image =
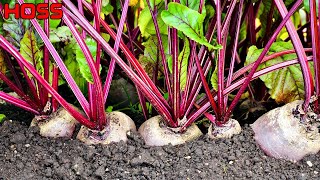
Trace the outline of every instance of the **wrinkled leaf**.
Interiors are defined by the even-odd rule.
[[[41,59],[42,61],[42,53],[37,44],[37,42],[34,33],[31,31],[27,30],[20,43],[20,52],[22,56],[23,57],[30,63],[35,67],[39,74],[43,75],[43,65]],[[28,72],[29,77],[31,77],[33,76],[29,73]]]
[[[156,62],[159,57],[160,63],[162,60],[161,55],[159,49],[159,45],[158,41],[157,36],[152,36],[145,42],[141,44],[145,47],[144,54],[144,56],[148,58],[151,61]],[[169,51],[168,40],[166,36],[161,36],[163,46],[165,54],[168,55],[169,53]]]
[[[138,23],[142,36],[147,37],[151,35],[155,35],[156,33],[154,25],[150,11],[147,5],[146,5],[144,9],[141,12],[139,16]],[[158,13],[157,20],[159,28],[160,33],[163,34],[167,34],[167,26],[163,21],[160,15],[159,14],[163,11],[165,7],[164,2],[162,2],[157,4],[156,3]]]
[[[161,16],[163,20],[166,24],[175,28],[183,32],[186,36],[195,41],[201,44],[206,46],[210,49],[214,49],[219,48],[212,45],[207,41],[202,32],[205,15],[201,14],[196,11],[189,8],[183,5],[176,3],[172,2],[168,4],[168,10],[162,11]]]
[[[93,80],[91,72],[86,60],[85,56],[82,51],[80,47],[81,46],[76,46],[75,49],[76,59],[78,63],[80,71],[82,75],[88,82],[93,83]],[[97,45],[96,41],[91,38],[86,38],[85,41],[88,47],[90,52],[91,52],[93,59],[97,58],[96,57],[97,49]]]
[[[302,99],[304,98],[304,89],[303,78],[300,66],[298,65],[291,65],[291,66],[274,71],[259,77],[264,82],[266,86],[269,90],[271,97],[276,100],[277,103],[287,103],[291,102],[295,100]],[[262,69],[279,63],[297,58],[295,54],[290,54],[280,57],[276,58],[261,64],[258,69]],[[270,47],[269,54],[286,50],[293,49],[291,42],[276,42]],[[255,62],[261,53],[263,49],[258,49],[254,46],[251,46],[247,55],[245,65]]]
[[[63,42],[70,41],[71,37],[72,39],[72,34],[70,30],[67,26],[61,26],[61,27],[54,29],[50,29],[50,40],[52,43]]]
[[[150,77],[151,76],[152,76],[154,68],[156,65],[158,59],[159,65],[159,70],[161,71],[163,70],[161,53],[160,53],[159,49],[159,45],[158,41],[157,36],[150,36],[147,41],[141,44],[145,47],[144,51],[144,55],[142,55],[139,57],[139,61]],[[169,54],[169,50],[167,37],[163,35],[164,36],[161,36],[165,54],[168,59]]]
[[[23,22],[21,19],[17,19],[10,17],[12,18],[7,19],[3,24],[3,29],[6,33],[6,39],[14,45],[14,46],[19,47],[20,47],[20,42],[24,35],[24,29]]]

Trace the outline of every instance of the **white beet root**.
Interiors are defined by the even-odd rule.
[[[242,133],[241,132],[241,127],[239,123],[239,122],[234,119],[229,119],[229,121],[221,126],[216,126],[212,124],[210,126],[208,130],[208,136],[212,139],[229,138],[230,138],[234,135]]]
[[[156,116],[149,119],[141,125],[138,131],[144,140],[147,145],[152,146],[162,146],[171,144],[174,145],[182,144],[196,139],[202,135],[202,133],[198,127],[194,124],[187,128],[185,132],[181,133],[174,132],[174,131],[166,126],[161,116]]]
[[[272,110],[262,116],[251,126],[255,134],[254,138],[263,151],[268,155],[275,158],[289,160],[295,162],[301,160],[304,156],[317,153],[320,149],[320,136],[318,127],[319,125],[319,120],[317,116],[309,115],[313,112],[307,112],[307,119],[301,121],[300,116],[302,111],[302,107],[303,101],[298,100],[287,104],[283,106]]]
[[[66,137],[70,138],[73,134],[75,127],[78,122],[75,118],[68,113],[64,108],[60,107],[57,111],[51,114],[45,119],[40,119],[36,116],[32,121],[30,126],[38,126],[40,129],[40,135],[47,137],[57,138],[58,137]]]
[[[132,119],[124,113],[115,111],[116,112],[107,113],[107,118],[108,118],[110,122],[110,126],[101,131],[94,130],[90,130],[90,129],[84,126],[83,125],[78,133],[77,138],[77,139],[89,145],[92,144],[105,144],[103,145],[109,144],[112,142],[118,142],[122,141],[126,142],[127,140],[127,135],[130,131],[135,132],[136,132],[136,127]]]

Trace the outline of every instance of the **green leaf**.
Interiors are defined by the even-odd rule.
[[[76,59],[78,63],[80,71],[80,72],[82,75],[88,82],[93,83],[93,80],[90,69],[87,63],[85,56],[82,51],[80,47],[81,46],[76,46],[75,49]],[[91,38],[87,38],[86,37],[85,42],[89,49],[94,59],[96,58],[97,46],[97,45],[96,41]]]
[[[158,41],[157,36],[153,35],[154,36],[150,36],[146,42],[145,42],[141,44],[145,47],[144,51],[144,55],[139,57],[139,61],[143,67],[150,76],[153,74],[153,70],[156,65],[158,59],[159,65],[159,69],[162,70],[163,70],[162,62],[162,58],[159,49],[159,45]],[[169,49],[167,36],[162,35],[161,37],[165,53],[167,58],[168,58],[169,54]]]
[[[168,4],[168,10],[162,11],[161,16],[163,20],[166,24],[175,28],[183,32],[186,36],[195,41],[201,44],[206,46],[210,49],[216,49],[221,47],[216,47],[210,44],[206,39],[202,32],[205,15],[201,14],[196,11],[189,8],[183,5],[176,3],[172,2]]]
[[[155,62],[156,62],[159,57],[159,59],[160,63],[162,60],[161,55],[159,49],[159,45],[157,36],[152,36],[145,42],[141,44],[145,47],[144,54],[144,56],[148,58],[150,61]],[[169,55],[168,37],[162,35],[161,37],[164,50],[165,54],[168,55]]]
[[[186,83],[187,77],[187,73],[188,63],[190,52],[190,46],[189,42],[187,38],[185,38],[184,45],[183,49],[182,50],[179,55],[178,59],[180,75],[180,89],[183,90],[184,90]],[[173,60],[171,55],[170,57],[169,55],[168,60],[168,67],[171,74],[172,72]]]
[[[61,22],[61,19],[49,19],[49,27],[52,28],[57,28]],[[43,27],[44,27],[44,20],[38,20],[40,25]]]
[[[213,89],[217,91],[218,89],[218,70],[217,63],[214,71],[212,74],[211,79],[211,84],[213,88]]]
[[[113,7],[110,3],[110,0],[102,0],[102,4],[100,5],[102,5],[101,12],[105,15],[107,15],[113,12],[114,8]],[[92,3],[92,2],[91,0],[87,0],[87,2]]]
[[[139,16],[138,23],[141,33],[143,37],[148,37],[151,35],[155,35],[156,33],[154,25],[150,11],[147,5],[146,6],[141,12]],[[163,21],[161,17],[161,16],[158,15],[157,18],[160,34],[168,34],[167,30],[167,26]],[[156,4],[158,13],[159,14],[163,11],[165,7],[164,2],[160,2],[162,3]]]
[[[22,19],[16,19],[12,17],[8,18],[10,19],[5,20],[5,21],[3,24],[3,29],[6,33],[6,39],[14,45],[14,46],[19,47],[20,47],[20,42],[23,37],[25,32],[24,33],[23,23]]]
[[[7,67],[4,59],[4,55],[2,50],[0,48],[0,72],[3,72],[1,73],[6,74]],[[1,79],[0,82],[2,82]]]
[[[180,2],[181,4],[186,6],[198,12],[199,10],[200,4],[200,0],[191,0],[193,1],[187,0],[180,0]],[[202,12],[202,14],[206,15],[206,8],[204,7],[205,5],[205,3],[203,3]]]
[[[268,17],[270,13],[272,4],[272,0],[262,0],[262,3],[260,4],[258,13],[257,17],[260,21],[261,25],[261,28],[258,34],[259,37],[263,37],[269,34],[266,34],[267,25],[268,19]],[[281,17],[278,12],[276,6],[274,6],[273,22],[277,22]],[[293,3],[297,0],[286,0],[284,2],[287,7]],[[285,32],[285,27],[284,30]]]
[[[106,15],[107,15],[113,12],[114,9],[112,5],[110,4],[106,4],[108,5],[102,6],[101,12],[105,14]]]
[[[1,15],[0,18],[0,35],[4,35],[3,25],[4,21]]]
[[[101,35],[107,43],[108,41],[109,43],[110,37],[110,35],[106,33],[101,33]]]
[[[273,99],[275,99],[277,103],[286,103],[291,102],[295,100],[304,98],[304,91],[303,76],[299,65],[291,65],[291,66],[274,71],[259,77],[264,82],[266,86],[269,90],[269,93]],[[289,54],[273,59],[261,64],[258,69],[259,70],[279,63],[297,58],[295,54]],[[280,52],[286,50],[293,49],[291,42],[274,42],[269,51],[269,55],[276,52]],[[261,53],[263,49],[258,49],[254,46],[250,46],[249,50],[246,58],[245,65],[255,62]]]
[[[30,63],[34,66],[35,66],[37,71],[42,75],[43,75],[43,65],[41,59],[42,61],[42,53],[39,48],[34,34],[32,31],[27,30],[20,43],[20,52],[23,57]],[[32,75],[28,73],[29,76],[32,77]]]
[[[303,2],[305,10],[309,13],[310,13],[310,5],[309,0],[304,0],[304,4]],[[316,0],[316,10],[317,14],[318,12],[319,7],[318,9],[319,6],[319,0]]]
[[[163,0],[149,0],[151,8],[154,9],[154,6],[156,6],[163,2]],[[148,6],[146,0],[143,0],[143,2],[146,8]]]
[[[106,110],[106,112],[112,112],[113,110],[113,106],[108,106]]]
[[[0,114],[0,125],[3,121],[4,123],[5,118],[6,120],[6,115],[2,114]]]
[[[180,89],[183,90],[184,90],[186,84],[187,78],[187,73],[188,63],[190,52],[190,46],[189,42],[187,38],[185,38],[184,45],[184,46],[178,57],[180,73]]]
[[[64,50],[66,54],[65,56],[65,60],[64,62],[68,70],[83,93],[87,94],[87,83],[86,79],[82,76],[78,63],[75,57],[74,47],[77,45],[75,41],[76,40],[73,40],[64,47]]]
[[[172,73],[173,69],[172,71],[173,62],[171,54],[167,59],[168,63],[169,72]]]
[[[63,42],[70,41],[72,38],[72,34],[70,30],[67,26],[62,26],[58,28],[54,28],[50,29],[50,39],[51,43]]]
[[[267,25],[268,15],[270,12],[271,7],[272,3],[272,1],[270,0],[262,0],[262,2],[259,8],[258,14],[258,18],[259,18],[261,24],[261,28],[259,32],[258,33],[259,37],[264,37],[266,32]]]

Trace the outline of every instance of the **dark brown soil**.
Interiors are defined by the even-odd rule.
[[[6,120],[0,127],[0,179],[116,179],[233,179],[320,179],[320,154],[309,156],[296,164],[267,157],[256,145],[253,139],[252,131],[248,125],[244,125],[242,133],[233,137],[232,139],[215,141],[209,140],[205,135],[196,141],[179,146],[151,147],[146,146],[138,135],[131,133],[127,144],[124,143],[112,144],[108,146],[87,146],[77,140],[71,139],[51,139],[40,137],[37,128],[28,128],[28,126],[16,120],[12,117],[13,121]],[[26,119],[20,116],[19,119]]]

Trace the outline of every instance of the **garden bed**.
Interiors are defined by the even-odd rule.
[[[131,133],[127,144],[124,143],[112,144],[108,146],[88,146],[74,139],[56,139],[44,138],[40,136],[37,128],[30,128],[27,126],[32,116],[16,109],[14,111],[1,107],[1,113],[5,113],[10,120],[5,121],[0,127],[0,160],[1,164],[0,169],[0,179],[121,179],[232,179],[319,179],[320,175],[320,154],[309,156],[297,163],[293,163],[268,157],[257,147],[253,138],[253,133],[251,129],[248,125],[244,125],[242,133],[226,140],[212,141],[205,136],[201,137],[199,140],[178,146],[152,147],[146,146],[137,134]]]

